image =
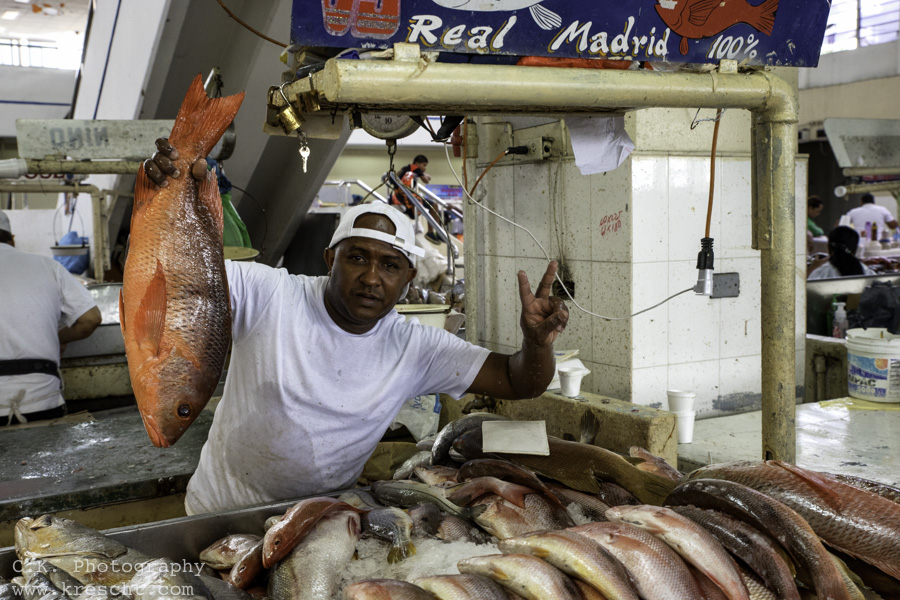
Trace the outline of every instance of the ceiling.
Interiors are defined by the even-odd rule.
[[[17,12],[18,16],[13,19],[0,19],[0,38],[25,39],[40,41],[57,41],[62,37],[74,32],[83,36],[92,0],[38,1],[0,0],[0,16],[10,12]]]

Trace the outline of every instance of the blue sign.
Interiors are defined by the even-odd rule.
[[[291,40],[296,45],[370,49],[386,49],[398,42],[417,43],[425,50],[467,54],[602,59],[660,62],[716,63],[723,59],[734,59],[745,64],[814,67],[818,62],[831,0],[622,0],[618,2],[543,0],[293,0]]]

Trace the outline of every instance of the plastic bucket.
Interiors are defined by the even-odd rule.
[[[847,330],[848,370],[848,385],[850,397],[876,402],[891,403],[900,402],[900,335],[893,335],[883,328],[872,328],[864,329],[859,328]]]

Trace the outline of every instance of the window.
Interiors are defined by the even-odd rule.
[[[83,41],[81,37],[75,36],[69,36],[57,42],[43,41],[35,41],[24,39],[8,39],[0,38],[0,65],[27,67],[50,68],[78,70],[80,61]]]
[[[826,54],[894,41],[898,39],[898,31],[900,31],[900,0],[833,0],[828,19],[821,53]]]

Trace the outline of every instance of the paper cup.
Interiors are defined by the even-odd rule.
[[[668,402],[668,410],[672,412],[686,412],[694,410],[694,401],[696,394],[692,392],[677,390],[667,390]]]
[[[571,398],[577,397],[580,393],[580,388],[583,377],[589,372],[585,369],[574,367],[566,367],[558,369],[559,373],[561,391],[562,395]]]
[[[692,443],[695,415],[695,411],[684,411],[682,412],[676,412],[677,429],[678,439],[679,443]]]

